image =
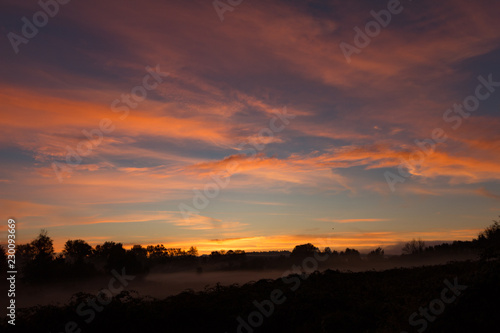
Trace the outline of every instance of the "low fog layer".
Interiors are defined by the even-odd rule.
[[[223,285],[242,284],[263,279],[276,279],[291,271],[293,267],[283,270],[276,270],[254,271],[248,270],[203,272],[199,274],[194,270],[182,272],[157,272],[153,271],[146,275],[135,277],[125,289],[136,292],[141,296],[149,296],[161,299],[181,292],[188,289],[196,291],[201,291],[208,287],[212,287],[219,283]],[[39,286],[20,284],[18,289],[17,302],[19,308],[37,305],[58,304],[67,304],[73,294],[80,292],[95,294],[100,290],[107,287],[110,280],[114,277],[110,274],[109,276],[102,276],[86,280],[43,284]],[[427,260],[423,262],[394,263],[390,262],[372,263],[366,262],[356,265],[345,265],[341,267],[331,267],[331,269],[338,269],[342,271],[350,271],[354,272],[374,269],[383,270],[398,267],[409,267],[417,265],[431,265],[444,263],[453,259],[442,259]],[[455,259],[473,259],[461,257]]]

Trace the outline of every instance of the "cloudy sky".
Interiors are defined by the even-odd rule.
[[[49,0],[44,13],[38,1],[5,0],[0,13],[1,32],[0,43],[0,207],[3,223],[0,234],[6,240],[7,218],[17,219],[19,243],[28,241],[46,228],[59,250],[67,239],[81,238],[94,245],[113,239],[126,245],[162,243],[179,247],[197,246],[202,253],[217,249],[292,249],[294,245],[308,242],[337,249],[387,247],[417,237],[427,241],[470,240],[500,214],[500,29],[498,1],[432,0],[376,1],[250,1],[218,1],[152,0],[70,1],[63,5]]]

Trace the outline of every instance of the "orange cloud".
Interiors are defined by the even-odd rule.
[[[478,189],[477,188],[477,193],[480,195],[490,198],[497,199],[495,200],[500,200],[500,195],[495,194],[489,191],[483,187]]]

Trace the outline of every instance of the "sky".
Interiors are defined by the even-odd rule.
[[[4,223],[0,227],[0,238],[6,239],[8,218],[16,219],[18,243],[28,242],[46,228],[59,252],[67,239],[83,239],[94,246],[110,240],[126,245],[162,243],[169,247],[197,246],[201,254],[221,249],[243,249],[247,251],[290,250],[296,245],[310,242],[321,248],[369,250],[381,246],[390,250],[413,238],[431,241],[471,240],[500,214],[500,29],[498,1],[431,0],[377,1],[252,1],[114,0],[106,1],[4,0],[0,14],[0,210]]]

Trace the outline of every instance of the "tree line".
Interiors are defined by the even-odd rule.
[[[208,267],[213,270],[252,269],[272,269],[289,267],[293,263],[315,254],[328,255],[324,265],[358,264],[364,262],[380,262],[388,260],[405,260],[413,258],[425,258],[455,255],[478,255],[480,259],[487,260],[500,257],[500,221],[494,222],[471,241],[457,241],[426,247],[424,241],[414,239],[403,246],[401,256],[387,257],[381,247],[376,248],[363,257],[357,249],[347,248],[343,251],[332,251],[328,246],[322,251],[311,243],[297,245],[289,255],[284,253],[277,256],[260,256],[250,257],[242,250],[227,250],[213,251],[209,256],[200,256],[196,247],[192,245],[187,251],[180,248],[168,248],[161,244],[145,246],[135,244],[129,249],[125,249],[122,243],[108,241],[93,247],[84,240],[78,239],[66,241],[62,253],[55,253],[53,241],[44,229],[32,242],[16,246],[16,266],[20,268],[22,279],[28,282],[41,282],[55,278],[76,277],[85,277],[98,274],[109,273],[112,269],[121,270],[124,266],[129,273],[138,275],[148,273],[151,268],[175,270],[194,269],[199,273],[203,273],[203,267]],[[7,261],[5,249],[0,246],[0,265],[5,272]]]

